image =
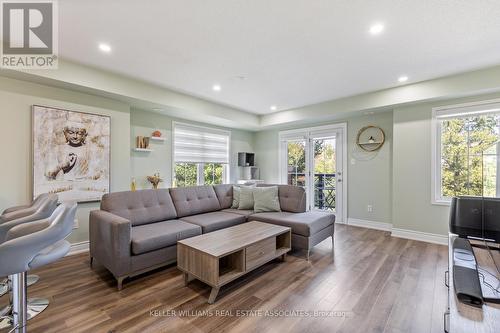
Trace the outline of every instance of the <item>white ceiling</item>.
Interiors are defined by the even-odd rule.
[[[500,60],[500,1],[496,0],[275,0],[158,0],[154,1],[112,0],[59,0],[59,14],[60,56],[73,61],[94,66],[258,114],[271,113],[270,106],[277,105],[279,110],[290,109],[319,102],[395,86],[400,75],[407,75],[410,83],[498,64]],[[368,34],[369,26],[377,22],[385,23],[385,32],[378,36]],[[109,55],[98,51],[98,42],[110,43],[112,51]],[[219,93],[211,90],[215,82],[223,87]],[[237,77],[246,76],[246,81]]]

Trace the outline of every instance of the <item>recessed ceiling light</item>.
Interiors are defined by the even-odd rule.
[[[215,84],[212,86],[212,90],[215,91],[221,91],[221,86],[219,84]]]
[[[99,46],[99,48],[102,52],[109,53],[111,52],[111,46],[107,44],[103,43],[100,43]]]
[[[401,76],[398,78],[398,82],[402,83],[407,81],[408,79],[408,77],[406,76]]]
[[[270,105],[270,110],[275,111],[277,110],[277,106],[276,105],[272,105],[271,107]]]
[[[369,30],[370,34],[375,35],[377,35],[383,32],[385,27],[384,26],[382,23],[377,23],[373,25],[372,25]]]

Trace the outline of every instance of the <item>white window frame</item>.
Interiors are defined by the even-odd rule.
[[[441,122],[438,117],[448,116],[453,117],[453,116],[466,115],[496,113],[500,113],[500,99],[493,99],[484,101],[465,103],[438,107],[432,108],[431,133],[431,203],[434,205],[444,205],[449,206],[451,202],[451,198],[443,197],[441,194],[442,183],[441,170]]]
[[[171,186],[173,186],[175,179],[175,167],[176,163],[175,158],[175,129],[176,125],[182,125],[200,128],[201,129],[207,129],[213,131],[219,132],[228,136],[228,164],[223,163],[223,184],[230,184],[230,167],[232,150],[231,149],[231,131],[223,130],[218,128],[198,125],[193,124],[185,122],[172,121],[172,129],[171,152],[172,169],[171,174]],[[197,186],[201,186],[204,185],[204,179],[203,172],[205,163],[192,163],[197,165]]]

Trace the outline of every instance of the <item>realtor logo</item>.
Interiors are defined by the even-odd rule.
[[[0,67],[4,68],[17,69],[57,69],[57,44],[58,40],[57,35],[57,2],[48,0],[42,1],[33,0],[29,1],[3,0],[1,3],[1,12],[2,22],[1,26],[2,46]]]

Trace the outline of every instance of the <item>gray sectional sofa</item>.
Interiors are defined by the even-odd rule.
[[[247,222],[253,220],[286,226],[292,228],[292,248],[306,250],[308,259],[311,248],[328,237],[332,237],[332,250],[335,215],[326,212],[306,211],[306,198],[304,188],[286,185],[278,185],[278,190],[281,212],[254,213],[250,210],[231,209],[233,185],[216,185],[152,190],[146,190],[109,193],[103,196],[100,210],[91,211],[89,225],[91,266],[94,259],[106,267],[114,275],[118,282],[118,289],[121,290],[124,279],[176,262],[176,241]]]

